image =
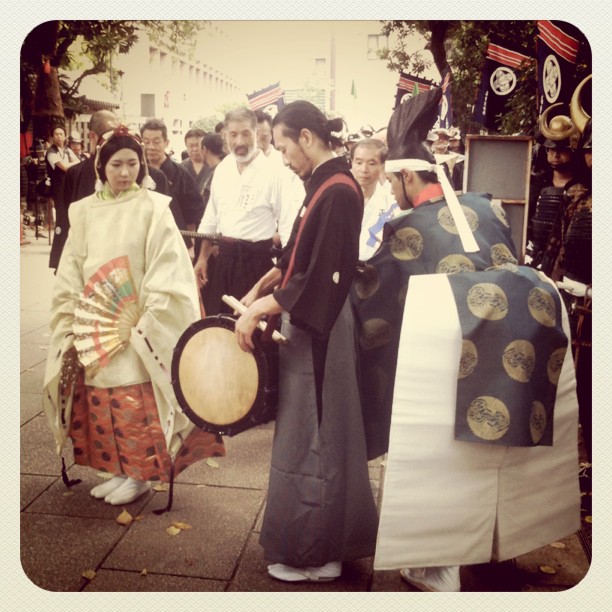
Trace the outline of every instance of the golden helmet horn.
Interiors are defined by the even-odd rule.
[[[570,104],[570,114],[572,122],[581,133],[583,133],[587,122],[591,117],[584,109],[582,101],[582,94],[585,86],[592,78],[592,74],[583,79],[575,90],[572,96]]]
[[[563,140],[571,137],[575,131],[575,127],[570,118],[564,115],[557,115],[548,120],[548,116],[553,109],[562,106],[562,103],[557,103],[548,107],[542,114],[540,118],[540,131],[545,138],[556,141]]]

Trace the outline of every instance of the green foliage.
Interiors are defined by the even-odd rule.
[[[246,106],[246,101],[240,100],[241,101],[226,102],[216,108],[214,114],[199,118],[195,121],[193,123],[191,127],[202,129],[207,132],[215,132],[215,126],[221,121],[223,121],[227,112],[240,106]]]
[[[154,43],[170,52],[191,57],[193,56],[197,34],[206,27],[209,22],[205,21],[187,20],[175,20],[165,21],[145,20],[140,22],[150,38]]]
[[[116,87],[117,73],[111,69],[114,56],[128,53],[139,38],[139,34],[146,32],[153,40],[166,48],[169,52],[193,54],[197,34],[208,22],[177,20],[170,21],[150,20],[145,21],[123,20],[57,20],[43,23],[32,31],[24,41],[21,54],[21,77],[22,87],[27,86],[31,91],[22,91],[22,99],[31,99],[43,58],[49,58],[51,65],[58,68],[63,105],[67,114],[80,112],[81,104],[77,95],[83,80],[91,75],[109,74],[109,87],[112,91]],[[61,70],[73,70],[83,68],[81,74],[71,83],[62,77]]]

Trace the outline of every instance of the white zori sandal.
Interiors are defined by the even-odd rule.
[[[273,564],[268,566],[268,574],[275,579],[287,582],[328,582],[333,580],[341,575],[342,566],[341,562],[331,562],[319,567],[311,567],[299,568],[279,563]]]
[[[433,592],[460,592],[460,566],[441,566],[437,567],[402,569],[400,571],[401,578],[414,587],[422,591]]]

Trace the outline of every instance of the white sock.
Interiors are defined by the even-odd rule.
[[[95,498],[100,499],[104,498],[119,487],[125,482],[126,476],[114,476],[113,478],[93,488],[90,492],[91,496]]]
[[[122,485],[105,497],[105,502],[114,505],[128,504],[135,500],[145,493],[150,490],[152,484],[148,481],[139,481],[128,477]]]

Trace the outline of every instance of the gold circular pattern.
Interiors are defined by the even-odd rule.
[[[528,300],[528,306],[531,316],[539,323],[547,327],[554,327],[556,324],[556,311],[554,299],[548,292],[538,287],[535,287],[529,291]]]
[[[385,345],[390,341],[391,335],[391,327],[389,323],[383,319],[377,318],[367,320],[363,325],[362,332],[359,340],[361,347],[365,350],[370,350]]]
[[[525,383],[529,382],[533,373],[535,365],[535,349],[532,343],[526,340],[513,340],[504,350],[502,360],[505,371],[514,381]]]
[[[390,238],[390,249],[393,256],[397,259],[404,261],[417,259],[421,254],[423,250],[423,238],[420,232],[414,228],[410,227],[405,227],[397,230]]]
[[[478,283],[469,290],[467,297],[468,309],[477,317],[489,320],[500,320],[504,318],[508,311],[508,300],[504,291],[497,285],[493,283]]]
[[[463,340],[458,377],[460,379],[465,378],[471,375],[476,367],[478,362],[478,352],[475,344],[469,340]]]
[[[470,272],[475,271],[475,267],[471,260],[466,256],[462,254],[451,254],[443,258],[438,264],[436,269],[436,273],[448,274],[452,274],[460,272]]]
[[[548,378],[551,383],[556,386],[558,383],[565,356],[566,350],[565,348],[560,348],[554,351],[553,351],[548,360],[547,365],[547,372]]]
[[[494,265],[499,266],[510,263],[517,267],[518,263],[516,259],[512,254],[509,248],[505,244],[501,243],[497,243],[491,247],[491,258]]]
[[[377,268],[370,264],[366,264],[364,269],[357,273],[354,283],[355,292],[360,299],[367,299],[376,293],[380,287],[380,281]]]
[[[544,405],[539,401],[533,401],[530,416],[530,432],[533,443],[536,444],[541,440],[547,425],[547,417]]]
[[[495,201],[490,201],[490,205],[493,212],[500,222],[509,228],[510,226],[505,212],[503,208],[499,202]]]
[[[445,206],[438,211],[438,221],[443,229],[450,233],[457,235],[458,231],[456,227],[455,222],[448,206]],[[477,214],[469,206],[461,205],[469,227],[473,231],[477,230],[479,220]]]
[[[480,396],[473,400],[470,405],[467,412],[467,421],[470,428],[474,435],[484,440],[497,440],[503,437],[509,429],[510,425],[510,414],[505,404],[500,400],[491,396]]]

